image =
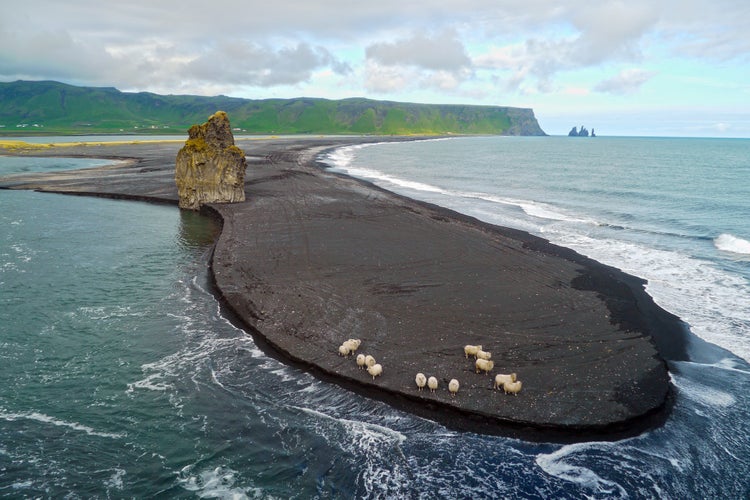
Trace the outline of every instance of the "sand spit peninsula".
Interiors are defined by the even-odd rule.
[[[490,225],[452,211],[399,196],[365,182],[332,173],[315,162],[318,154],[331,148],[364,142],[380,142],[383,138],[331,137],[301,137],[257,140],[240,145],[248,155],[245,187],[247,202],[207,205],[204,210],[219,217],[223,226],[211,259],[216,291],[231,314],[267,352],[339,385],[456,428],[535,439],[569,441],[613,438],[636,434],[661,422],[669,410],[671,388],[665,359],[682,359],[682,322],[656,305],[644,291],[644,281],[521,231]],[[129,160],[115,165],[51,175],[37,174],[0,178],[0,187],[149,200],[177,204],[173,165],[180,143],[131,144],[54,147],[15,154],[100,157]],[[492,368],[478,370],[477,361],[463,350],[470,343],[491,354]],[[514,373],[523,383],[515,393],[496,389],[496,375]],[[374,376],[357,363],[357,354],[371,355],[382,370]],[[436,379],[437,390],[422,389],[414,382],[418,372]],[[341,355],[340,346],[358,339],[357,352]]]

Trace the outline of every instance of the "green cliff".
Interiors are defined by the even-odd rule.
[[[122,92],[114,88],[78,87],[50,81],[0,83],[0,135],[122,133],[181,133],[192,124],[202,122],[217,109],[225,110],[232,118],[235,133],[260,134],[478,134],[507,135],[545,135],[531,109],[489,106],[417,104],[355,98],[336,100],[309,98],[254,100],[221,96],[160,95],[146,92],[134,93]]]

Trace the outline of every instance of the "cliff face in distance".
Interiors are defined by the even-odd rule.
[[[50,81],[0,83],[0,135],[113,133],[118,134],[181,133],[192,124],[201,122],[219,108],[231,115],[235,133],[258,134],[329,134],[416,135],[427,134],[546,135],[537,122],[532,109],[492,106],[418,104],[355,98],[336,100],[309,98],[252,100],[222,96],[211,97],[121,92],[114,88],[78,87]]]
[[[244,182],[246,163],[244,152],[235,145],[227,113],[218,110],[202,125],[193,125],[189,130],[189,137],[184,146],[178,153],[176,161],[175,179],[178,190],[180,208],[198,210],[204,203],[229,203],[245,201]]]

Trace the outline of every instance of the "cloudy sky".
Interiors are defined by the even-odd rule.
[[[99,0],[27,0],[0,5],[0,81],[52,79],[76,85],[113,86],[123,91],[148,91],[166,94],[226,95],[251,98],[311,96],[335,99],[356,96],[385,100],[533,107],[543,129],[550,134],[565,134],[574,124],[597,128],[598,135],[632,135],[750,137],[750,2],[746,0],[595,0],[583,1],[511,0],[316,0],[210,0],[132,0],[111,2]]]

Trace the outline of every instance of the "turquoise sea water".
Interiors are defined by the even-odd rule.
[[[207,262],[216,228],[211,221],[166,205],[0,190],[0,497],[118,498],[122,497],[297,498],[744,498],[750,496],[750,368],[747,363],[748,253],[743,251],[747,234],[748,142],[676,143],[631,139],[579,142],[557,138],[477,138],[344,149],[327,158],[337,167],[488,220],[529,230],[650,279],[649,290],[666,308],[688,318],[693,332],[719,345],[703,360],[670,365],[677,396],[673,413],[663,427],[629,440],[568,445],[537,443],[453,431],[328,384],[263,354],[250,337],[226,320],[208,285]],[[26,160],[12,167],[0,156],[0,171],[71,167],[79,160]],[[676,165],[667,163],[676,155],[683,159]]]

